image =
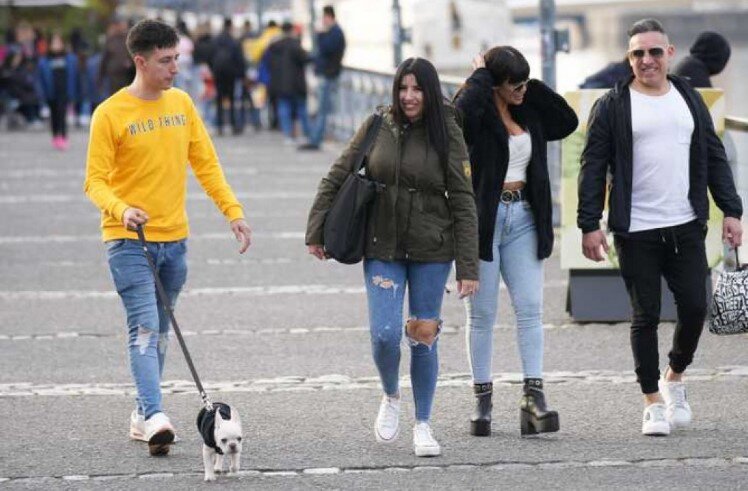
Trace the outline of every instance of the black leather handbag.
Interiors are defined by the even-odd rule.
[[[339,189],[325,218],[323,235],[325,252],[327,256],[343,264],[355,264],[362,260],[365,248],[366,227],[372,203],[377,193],[384,188],[384,184],[371,180],[365,176],[365,166],[368,154],[377,136],[382,123],[382,116],[376,113],[355,158],[353,169]]]
[[[722,271],[713,294],[711,306],[711,317],[709,323],[709,332],[720,335],[739,334],[748,333],[748,265],[740,263],[736,247],[736,271]]]

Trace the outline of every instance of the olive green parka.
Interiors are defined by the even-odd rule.
[[[401,127],[394,120],[389,109],[378,109],[383,118],[382,125],[368,156],[366,171],[368,177],[385,185],[374,201],[367,225],[365,258],[387,261],[407,260],[417,262],[443,262],[456,260],[456,280],[478,280],[478,239],[477,216],[467,151],[454,107],[445,102],[445,114],[449,148],[446,166],[442,164],[435,149],[429,145],[427,129],[421,121]],[[320,184],[308,220],[306,238],[306,245],[323,245],[324,221],[338,190],[353,168],[355,156],[374,118],[373,114],[361,126]]]

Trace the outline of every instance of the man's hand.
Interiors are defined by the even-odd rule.
[[[602,230],[597,230],[595,231],[583,234],[583,239],[582,243],[583,253],[585,257],[597,262],[604,261],[609,249],[605,234]]]
[[[128,207],[124,212],[122,218],[122,222],[126,229],[131,230],[136,230],[138,225],[143,225],[147,222],[149,218],[145,211],[132,207]]]
[[[323,245],[313,244],[312,245],[308,245],[308,253],[316,257],[321,260],[325,260],[327,257],[325,253]]]
[[[478,292],[479,286],[479,281],[473,280],[457,280],[457,288],[459,296],[461,299],[474,294]]]
[[[230,223],[231,229],[235,236],[237,241],[241,243],[239,253],[242,254],[248,249],[251,243],[251,230],[250,228],[244,219],[235,219]]]
[[[732,247],[737,247],[742,245],[742,224],[739,219],[731,217],[725,217],[723,221],[722,238],[723,242]]]

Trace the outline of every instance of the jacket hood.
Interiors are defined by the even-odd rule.
[[[718,74],[723,70],[729,59],[731,54],[731,49],[729,44],[725,38],[719,34],[714,32],[703,32],[698,37],[690,49],[691,55],[703,62],[709,71],[710,75],[714,75]]]

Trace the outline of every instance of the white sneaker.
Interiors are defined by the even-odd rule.
[[[399,434],[399,417],[401,402],[399,398],[394,398],[384,395],[381,402],[377,418],[375,424],[375,436],[377,441],[381,443],[390,443],[396,440]]]
[[[174,441],[175,434],[174,429],[168,417],[164,413],[160,412],[153,415],[145,421],[145,438],[149,446],[149,453],[152,455],[166,455],[169,451],[169,447]]]
[[[148,441],[145,437],[146,430],[145,427],[145,419],[143,414],[139,414],[137,410],[133,410],[131,414],[130,421],[130,430],[129,435],[131,439],[141,441],[147,442]]]
[[[687,401],[685,383],[681,382],[669,382],[665,380],[660,380],[659,385],[660,390],[666,405],[665,417],[673,429],[685,427],[689,425],[692,419],[692,412],[689,404]]]
[[[670,425],[665,415],[666,409],[665,405],[661,403],[653,403],[646,407],[645,408],[643,413],[642,434],[649,436],[665,436],[670,434]]]
[[[415,455],[419,457],[428,457],[439,456],[441,453],[441,449],[439,444],[433,436],[430,425],[426,422],[417,422],[413,430],[413,440]]]

